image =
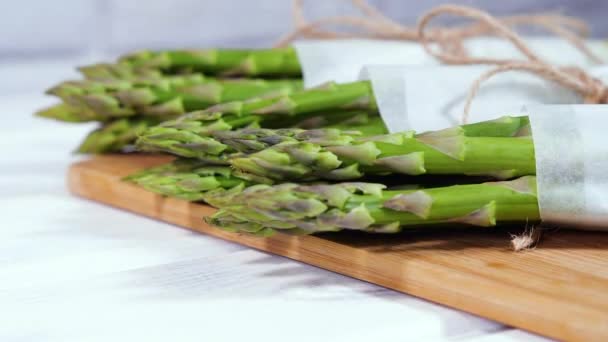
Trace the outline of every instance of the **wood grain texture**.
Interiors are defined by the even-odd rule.
[[[139,169],[168,161],[168,157],[130,155],[126,156],[102,156],[74,164],[69,171],[68,182],[70,190],[77,195],[123,209],[306,263],[410,294],[547,336],[565,340],[608,340],[608,234],[562,230],[547,234],[537,249],[516,254],[508,248],[509,233],[505,230],[487,229],[424,231],[382,236],[352,233],[336,233],[317,236],[290,236],[278,234],[266,239],[226,232],[209,226],[203,222],[202,217],[210,214],[215,210],[207,206],[159,196],[125,182],[121,178]]]

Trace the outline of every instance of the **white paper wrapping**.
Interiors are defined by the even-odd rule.
[[[466,100],[471,87],[475,80],[491,67],[486,66],[368,66],[362,70],[360,78],[370,80],[380,112],[390,131],[395,132],[413,129],[419,131],[437,130],[461,124]],[[583,102],[580,95],[555,83],[547,81],[537,76],[521,72],[505,72],[484,82],[473,100],[469,113],[469,123],[494,119],[506,115],[518,115],[523,104],[575,104]],[[588,69],[591,74],[608,83],[608,67],[604,66]]]
[[[549,224],[573,224],[582,228],[601,230],[608,230],[608,145],[606,141],[608,130],[608,105],[532,105],[525,107],[530,119],[535,148],[537,175],[537,188],[541,219]]]
[[[391,132],[413,129],[417,131],[437,130],[460,124],[464,109],[466,99],[472,84],[482,73],[492,67],[484,66],[446,66],[424,67],[394,66],[367,66],[361,74],[361,78],[370,80],[383,119]],[[581,102],[581,97],[571,91],[537,77],[525,73],[509,72],[495,77],[484,83],[472,103],[469,114],[469,122],[476,122],[494,119],[506,115],[515,115],[519,113],[523,104],[571,104]]]
[[[378,108],[383,121],[391,133],[410,130],[412,125],[408,116],[407,105],[407,95],[403,70],[406,68],[402,66],[373,66],[363,68],[360,75],[360,79],[370,80]]]
[[[597,64],[591,60],[571,44],[563,39],[555,37],[524,37],[524,39],[532,51],[542,59],[552,64],[563,65],[574,65],[582,67],[591,67]],[[478,38],[466,42],[465,45],[472,56],[483,56],[499,58],[522,58],[524,57],[512,43],[502,38]],[[600,40],[586,40],[587,47],[598,57],[608,63],[608,43]]]
[[[351,82],[356,80],[362,67],[366,65],[396,65],[427,66],[440,64],[435,58],[427,54],[419,43],[413,42],[355,39],[350,40],[307,40],[299,41],[294,44],[300,62],[302,66],[304,80],[306,87],[312,87],[328,81],[345,82]],[[546,60],[551,63],[566,65],[589,66],[594,65],[590,60],[566,41],[556,38],[527,38],[526,40],[533,51]],[[479,38],[465,41],[465,46],[470,55],[500,58],[522,58],[522,56],[511,43],[500,38]],[[601,58],[608,61],[608,44],[601,41],[588,41],[588,46]]]
[[[330,81],[342,83],[356,81],[363,66],[371,64],[376,65],[409,65],[438,64],[433,58],[428,56],[418,43],[376,40],[364,40],[355,39],[351,40],[309,40],[299,41],[294,44],[303,72],[305,87],[312,87]]]

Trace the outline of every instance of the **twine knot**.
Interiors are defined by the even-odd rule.
[[[581,94],[583,97],[584,103],[589,104],[604,104],[608,103],[608,86],[598,79],[590,75],[582,69],[577,67],[565,67],[563,72],[569,73],[574,78],[578,79],[582,86],[581,89]]]

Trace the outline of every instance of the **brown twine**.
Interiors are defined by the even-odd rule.
[[[295,29],[284,36],[275,45],[279,47],[285,46],[292,42],[299,37],[323,39],[366,38],[414,41],[421,41],[421,36],[418,29],[405,26],[389,18],[364,0],[350,0],[353,6],[359,10],[364,16],[337,16],[327,17],[308,22],[304,15],[303,0],[293,0],[293,14]],[[578,19],[556,14],[537,14],[535,15],[521,15],[501,18],[497,20],[507,27],[526,25],[540,27],[569,42],[589,58],[598,63],[600,59],[589,50],[582,38],[588,34],[588,27],[584,22]],[[451,28],[435,28],[424,34],[427,43],[432,42],[436,43],[445,51],[461,58],[468,58],[462,42],[468,38],[496,34],[495,29],[484,20],[480,20],[478,23],[467,26]],[[323,26],[342,25],[352,28],[357,28],[362,31],[358,33],[346,33],[324,29]]]
[[[511,245],[512,249],[516,252],[527,251],[535,248],[540,242],[543,236],[544,230],[542,227],[538,227],[533,225],[529,227],[527,223],[525,229],[521,234],[511,234]]]
[[[602,82],[592,77],[583,70],[575,67],[558,67],[550,65],[533,52],[518,34],[513,31],[510,27],[522,25],[529,25],[541,27],[570,43],[591,60],[597,62],[602,62],[586,45],[583,39],[588,33],[587,24],[575,18],[554,14],[523,15],[497,18],[486,12],[471,7],[452,5],[442,5],[431,10],[421,17],[416,28],[411,28],[397,23],[363,0],[351,0],[352,5],[359,9],[364,16],[336,16],[323,18],[310,22],[305,19],[303,8],[303,0],[293,0],[293,17],[296,28],[281,39],[276,45],[285,46],[299,37],[326,39],[367,38],[395,39],[420,42],[427,53],[447,64],[485,64],[498,66],[483,74],[474,82],[466,99],[462,122],[467,123],[472,102],[483,82],[497,74],[509,71],[519,71],[531,73],[557,83],[582,95],[586,103],[606,103],[608,99],[608,90]],[[467,38],[491,35],[500,36],[508,40],[523,54],[527,61],[478,57],[469,56],[464,49],[463,41]],[[434,18],[444,14],[448,14],[476,20],[478,22],[465,26],[452,28],[440,27],[427,29],[428,23]],[[330,25],[344,25],[363,30],[359,33],[343,33],[322,28]],[[436,44],[439,50],[433,50],[431,44]]]
[[[448,64],[481,64],[496,65],[496,67],[483,73],[473,84],[466,99],[462,122],[467,123],[472,102],[483,83],[495,75],[509,71],[520,71],[530,73],[559,84],[580,94],[584,99],[585,103],[592,103],[596,104],[608,102],[608,87],[599,80],[593,77],[579,67],[560,67],[551,65],[544,61],[529,48],[522,38],[501,21],[486,12],[471,7],[451,5],[443,5],[433,9],[421,17],[417,26],[417,31],[421,43],[426,51],[441,61]],[[465,56],[453,53],[439,44],[439,52],[431,48],[432,38],[425,32],[425,28],[432,19],[444,13],[476,20],[493,30],[497,35],[509,40],[528,60],[500,59]],[[593,54],[588,55],[600,60]],[[580,44],[584,45],[581,39]],[[580,50],[590,52],[589,50]]]

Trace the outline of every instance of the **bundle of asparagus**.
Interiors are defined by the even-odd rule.
[[[278,143],[302,139],[312,139],[319,142],[345,139],[349,141],[352,137],[374,134],[385,131],[382,121],[377,117],[369,118],[365,113],[353,114],[349,112],[344,112],[339,115],[348,114],[349,118],[342,122],[319,129],[284,128],[278,129],[249,128],[232,131],[209,131],[208,138],[210,143],[199,146],[205,153],[196,158],[180,158],[171,163],[142,171],[125,178],[151,191],[164,195],[194,201],[207,201],[206,193],[211,190],[222,189],[226,190],[236,186],[248,186],[256,183],[250,176],[246,176],[226,165],[229,157],[253,152]],[[184,154],[181,148],[174,145],[168,145],[179,154]],[[210,146],[215,146],[214,150],[223,151],[213,156],[210,152]],[[168,134],[166,139],[173,139]],[[359,126],[364,129],[358,131]],[[269,179],[266,183],[273,183]]]
[[[205,109],[216,104],[246,99],[256,96],[263,98],[280,96],[301,89],[300,70],[294,50],[287,49],[248,50],[215,50],[142,52],[122,57],[116,64],[103,63],[78,68],[87,79],[78,81],[67,81],[49,89],[47,93],[58,97],[62,103],[37,112],[39,116],[66,122],[80,122],[99,121],[101,126],[90,134],[77,151],[84,153],[100,153],[118,151],[133,143],[136,137],[147,128],[190,111]],[[257,79],[247,77],[266,77]],[[208,77],[214,75],[221,78]]]
[[[323,126],[332,125],[333,117],[344,115],[343,108],[355,108],[369,112],[377,112],[377,107],[369,81],[359,81],[354,83],[341,84],[329,83],[319,87],[270,98],[253,98],[243,101],[223,104],[167,122],[144,133],[138,142],[139,148],[146,151],[163,151],[186,157],[206,156],[208,152],[205,145],[196,143],[208,141],[209,130],[217,130],[216,126],[221,125],[223,130],[237,129],[252,123],[269,127],[279,126],[284,127],[292,125],[291,118],[305,117],[322,112],[326,118]],[[465,126],[463,134],[467,136],[514,136],[527,134],[527,120],[510,118],[478,126]],[[227,120],[236,120],[240,126],[225,124]],[[382,133],[381,129],[370,129],[367,133]],[[452,130],[441,134],[457,135]],[[475,132],[476,127],[483,130],[483,134]],[[365,126],[358,125],[357,130],[364,130]],[[375,128],[381,127],[375,124]]]
[[[324,118],[324,125],[345,124],[350,123],[355,125],[369,113],[376,113],[376,106],[371,95],[370,85],[366,82],[356,82],[348,84],[329,83],[319,87],[286,95],[281,95],[267,98],[259,97],[217,105],[202,111],[193,112],[174,120],[166,122],[145,132],[136,143],[142,151],[164,151],[185,157],[214,158],[226,151],[226,146],[208,135],[215,131],[225,131],[248,127],[257,127],[261,125],[267,127],[287,127],[297,125],[303,121],[310,122],[319,121],[314,118]],[[367,132],[385,132],[384,126],[379,120],[375,120],[372,126],[365,125]]]
[[[279,181],[324,179],[341,181],[361,178],[365,175],[383,175],[392,173],[409,175],[436,174],[486,175],[501,179],[507,179],[524,175],[533,175],[535,171],[533,140],[519,137],[471,137],[466,135],[466,129],[460,128],[416,135],[410,132],[370,137],[355,138],[350,141],[340,141],[327,145],[309,140],[278,144],[255,153],[231,158],[229,163],[238,170],[254,175]]]
[[[205,134],[205,138],[221,146],[227,161],[234,165],[246,160],[252,160],[262,153],[282,151],[295,147],[289,155],[306,167],[308,178],[301,173],[282,172],[284,165],[270,161],[256,172],[243,172],[237,168],[231,170],[230,177],[235,177],[241,181],[234,186],[192,187],[180,185],[183,179],[201,178],[196,172],[176,175],[165,172],[149,178],[140,184],[165,195],[204,201],[221,209],[207,221],[228,230],[240,231],[266,236],[279,230],[284,232],[302,234],[349,229],[378,233],[390,233],[400,231],[403,227],[440,224],[490,226],[503,222],[535,221],[539,218],[535,192],[534,153],[529,134],[529,123],[526,117],[504,117],[493,121],[471,124],[440,131],[417,134],[411,132],[381,135],[369,135],[337,128],[326,128],[310,130],[294,129],[243,129],[231,131],[215,131]],[[485,174],[490,178],[511,178],[522,175],[528,175],[509,181],[499,181],[443,187],[428,187],[416,184],[416,189],[386,189],[386,185],[365,182],[364,174],[351,171],[356,169],[351,165],[357,165],[370,174],[383,176],[392,173],[416,175],[422,172],[444,174]],[[321,169],[328,163],[333,166],[344,163],[350,172],[335,172],[342,177],[361,179],[358,183],[328,183],[333,177],[326,177],[337,168]],[[344,153],[343,150],[356,146],[366,146],[360,151],[370,151],[369,143],[384,150],[374,156],[373,163],[362,161],[371,160],[356,153]],[[206,159],[210,152],[208,143],[194,147]],[[167,145],[170,152],[180,155],[184,152],[172,145]],[[325,183],[303,184],[307,181],[327,178]],[[328,157],[331,148],[342,148],[342,152]],[[186,132],[196,133],[183,126],[179,136],[186,137]],[[302,149],[303,144],[315,147],[316,151]],[[286,178],[299,182],[279,184]],[[418,177],[409,177],[409,181],[415,182]],[[155,183],[166,186],[153,188]],[[387,157],[390,161],[376,162]]]
[[[277,165],[269,162],[260,166],[256,163],[257,179],[280,181],[286,178],[297,179],[300,184],[256,185],[248,188],[209,193],[203,198],[221,209],[207,221],[230,231],[242,231],[266,236],[277,231],[299,234],[306,234],[347,229],[378,233],[393,233],[410,226],[416,227],[428,225],[469,225],[487,227],[501,223],[537,221],[539,217],[534,170],[534,153],[529,136],[511,137],[522,132],[522,126],[512,124],[509,129],[484,131],[499,137],[483,137],[484,129],[517,122],[527,124],[526,118],[505,118],[492,122],[483,123],[447,130],[416,135],[406,133],[354,139],[346,144],[328,145],[339,148],[381,143],[381,158],[364,158],[359,152],[330,154],[329,149],[325,152],[302,150],[302,142],[281,143],[252,154],[235,158],[238,162],[266,151],[283,151],[289,146],[295,147],[291,155],[302,165],[286,170],[279,157]],[[507,178],[511,180],[439,187],[416,184],[416,189],[396,190],[382,184],[365,182],[361,169],[373,174],[385,175],[391,173],[414,175],[425,173],[450,174],[484,173],[490,178]],[[356,178],[361,182],[305,185],[301,183],[307,174],[309,179]],[[461,155],[438,149],[438,144],[428,145],[429,136],[448,146],[447,142],[455,143]],[[409,177],[402,180],[414,182],[420,177]],[[399,156],[386,163],[377,160]],[[462,138],[466,140],[464,147],[460,146]],[[467,128],[473,137],[466,136]],[[316,143],[319,149],[328,148]],[[374,150],[368,146],[363,151]],[[466,139],[479,140],[472,143]],[[241,174],[242,178],[251,179],[245,175]],[[356,170],[353,165],[362,166]],[[348,166],[339,166],[350,162]]]
[[[265,236],[278,230],[301,234],[348,229],[379,233],[397,232],[404,227],[450,223],[489,226],[502,222],[515,222],[539,219],[536,197],[534,151],[527,117],[510,117],[426,133],[406,132],[389,134],[378,113],[371,85],[367,80],[343,84],[328,83],[312,89],[302,90],[299,78],[301,71],[294,49],[210,50],[140,52],[120,58],[116,63],[97,64],[80,68],[86,80],[65,82],[50,89],[49,93],[61,99],[62,103],[37,113],[44,117],[71,122],[98,121],[101,126],[87,137],[78,151],[88,153],[122,151],[137,140],[136,149],[145,152],[167,152],[180,158],[171,163],[139,172],[126,179],[151,191],[191,201],[204,201],[221,209],[208,221],[225,229],[248,232]],[[439,175],[448,186],[440,186],[421,175]],[[389,184],[389,176],[401,176],[398,188]],[[473,176],[485,176],[483,183]]]
[[[375,174],[393,171],[409,174],[429,173],[500,174],[504,177],[511,175],[528,174],[534,163],[530,161],[531,140],[513,138],[529,134],[527,118],[515,118],[507,117],[489,122],[467,125],[443,131],[416,135],[409,133],[369,136],[383,132],[384,127],[378,117],[350,128],[358,130],[355,135],[351,130],[339,130],[344,123],[325,126],[338,128],[312,131],[251,129],[232,131],[237,124],[248,124],[271,118],[266,114],[261,116],[249,109],[234,113],[205,111],[188,115],[147,130],[138,141],[138,147],[145,151],[162,151],[185,157],[197,158],[223,164],[230,164],[237,169],[255,176],[281,180],[313,180],[319,178],[341,180],[360,177],[363,172]],[[495,158],[495,153],[502,153],[505,157],[493,165],[487,165],[488,154]],[[317,94],[320,90],[308,90],[283,98],[298,99],[303,95]],[[295,113],[307,111],[296,106]],[[339,91],[343,85],[333,85]],[[351,85],[366,85],[365,82]],[[315,101],[322,101],[322,96]]]
[[[150,79],[142,78],[137,78],[130,80],[116,80],[96,81],[92,80],[72,81],[66,81],[48,90],[47,93],[58,97],[64,102],[39,113],[43,117],[62,119],[62,109],[72,114],[72,121],[107,121],[116,118],[128,117],[137,115],[170,118],[198,109],[204,109],[215,104],[243,99],[253,96],[268,96],[275,94],[287,93],[301,88],[301,80],[272,80],[250,79],[221,80],[205,77],[200,74],[193,74],[182,76],[170,76]]]

